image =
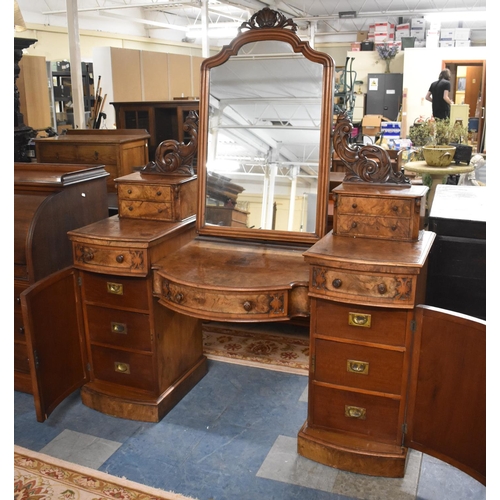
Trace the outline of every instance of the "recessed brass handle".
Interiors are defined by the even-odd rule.
[[[332,283],[333,287],[337,289],[341,287],[342,285],[342,280],[337,278],[338,279],[334,279]]]
[[[123,295],[123,285],[118,283],[107,282],[107,289],[108,293],[119,295]]]
[[[347,360],[347,371],[351,373],[355,373],[359,374],[368,375],[369,371],[369,364],[368,362],[353,360]]]
[[[352,326],[363,327],[371,328],[371,314],[363,314],[351,312],[349,312],[348,319],[348,324]]]
[[[127,334],[127,325],[123,323],[111,322],[111,332],[114,333],[123,334]]]
[[[245,301],[243,304],[243,308],[248,312],[252,310],[252,303],[248,301]]]
[[[115,370],[116,372],[126,374],[130,374],[130,365],[126,363],[120,362],[115,362],[114,364]]]
[[[377,286],[377,288],[379,293],[381,294],[385,294],[387,291],[387,287],[385,283],[382,283]]]
[[[362,420],[366,420],[366,408],[359,407],[347,405],[345,405],[345,416],[349,418],[354,418]]]

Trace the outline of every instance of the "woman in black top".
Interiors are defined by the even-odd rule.
[[[450,105],[454,103],[449,96],[451,89],[451,82],[450,84],[451,73],[449,69],[445,69],[439,74],[439,79],[431,84],[426,96],[426,99],[432,103],[432,112],[435,119],[446,119],[450,117]]]

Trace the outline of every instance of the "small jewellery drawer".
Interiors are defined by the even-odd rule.
[[[413,305],[415,298],[415,276],[400,274],[366,274],[316,266],[312,266],[311,273],[310,293],[314,296],[320,295],[341,301],[353,301],[363,304],[385,304],[395,307],[408,307]]]
[[[128,308],[136,310],[149,311],[149,292],[148,287],[149,281],[145,279],[90,273],[82,273],[83,287],[83,294],[85,302],[107,306],[122,308]]]
[[[364,215],[368,214],[373,216],[409,218],[411,215],[413,201],[409,199],[397,199],[399,198],[385,199],[380,197],[344,196],[339,196],[337,206],[338,213],[343,214],[353,214]]]
[[[314,379],[318,381],[348,387],[352,387],[389,394],[401,395],[404,354],[403,350],[398,351],[319,339],[315,339],[315,364]]]
[[[313,411],[309,413],[311,426],[321,427],[363,435],[382,442],[393,443],[398,441],[400,399],[396,399],[341,390],[318,385],[313,382]]]
[[[313,299],[312,308],[312,332],[317,335],[397,346],[405,346],[408,314],[406,310],[343,304],[321,299]]]
[[[140,275],[146,275],[148,271],[147,252],[142,249],[136,249],[124,247],[103,247],[96,245],[89,245],[78,242],[73,242],[73,262],[76,268],[92,270],[99,272],[135,274]]]
[[[197,287],[184,286],[170,281],[161,277],[161,301],[172,305],[174,310],[189,312],[196,317],[204,318],[205,317],[226,319],[243,319],[250,320],[286,317],[288,313],[288,293],[282,290],[253,292],[243,291],[214,290]]]
[[[337,218],[336,233],[340,235],[359,236],[387,239],[409,240],[411,237],[411,228],[410,219],[406,219],[393,217],[379,217],[356,215],[344,215],[338,214]]]
[[[91,345],[91,353],[94,379],[117,384],[141,390],[152,391],[156,390],[155,376],[152,358],[152,355],[120,350]]]
[[[172,201],[172,190],[171,186],[151,185],[118,184],[118,198],[121,200],[136,200],[154,202],[168,202]]]
[[[151,351],[152,345],[151,331],[149,322],[150,316],[146,314],[96,306],[87,306],[86,310],[88,329],[91,341],[93,342],[131,349],[145,351]]]
[[[46,163],[49,162],[63,162],[74,163],[78,161],[77,152],[77,146],[69,144],[62,144],[58,142],[52,144],[48,143],[42,143],[38,143],[37,153],[38,161]]]
[[[168,202],[164,203],[142,201],[120,200],[119,205],[119,212],[121,217],[128,218],[136,218],[157,220],[174,221],[174,216],[172,204]]]

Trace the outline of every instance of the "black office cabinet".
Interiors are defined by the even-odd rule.
[[[399,73],[378,73],[374,74],[368,74],[368,84],[366,102],[366,114],[373,115],[381,115],[392,121],[397,121],[398,114],[402,104],[402,96],[403,74]]]
[[[465,314],[486,320],[486,198],[485,187],[471,186],[459,186],[442,184],[437,186],[429,217],[429,230],[435,232],[437,236],[429,256],[429,264],[425,304]]]

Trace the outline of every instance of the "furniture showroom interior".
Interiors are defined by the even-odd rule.
[[[14,381],[14,498],[127,498],[187,500],[486,500],[487,439],[486,426],[486,1],[349,0],[14,0],[14,356],[8,371]]]

